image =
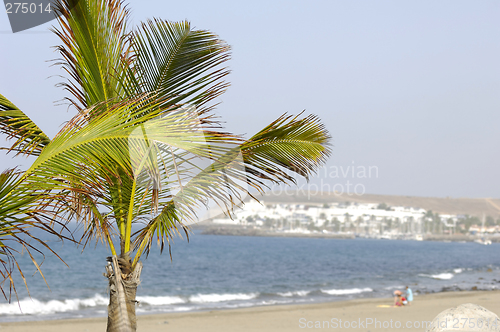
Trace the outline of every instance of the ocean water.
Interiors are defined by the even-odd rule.
[[[487,290],[500,288],[500,244],[485,246],[474,243],[457,243],[359,239],[346,240],[328,239],[249,237],[201,235],[195,232],[188,242],[177,238],[172,247],[172,262],[167,252],[162,255],[155,249],[144,262],[141,284],[138,289],[138,314],[205,310],[257,306],[335,301],[367,297],[387,297],[390,305],[393,291],[408,285],[414,290],[416,302],[419,294],[436,292],[478,289]],[[0,322],[105,316],[108,302],[107,279],[103,276],[108,250],[101,246],[90,246],[83,251],[72,244],[53,246],[70,267],[66,266],[54,256],[47,255],[41,267],[50,287],[50,291],[29,260],[29,255],[18,256],[29,285],[30,298],[19,278],[17,284],[19,303],[14,299],[10,304],[2,299],[0,303]]]

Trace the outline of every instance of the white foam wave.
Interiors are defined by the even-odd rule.
[[[19,301],[19,304],[16,302],[8,304],[0,304],[0,314],[11,315],[20,315],[25,314],[38,315],[51,314],[61,312],[75,311],[84,307],[93,307],[101,305],[107,305],[109,300],[98,294],[97,293],[94,297],[85,299],[79,299],[53,300],[47,302],[43,302],[36,299],[25,298],[25,299]]]
[[[185,303],[186,301],[179,297],[175,296],[137,296],[137,300],[140,304],[159,305],[167,305]]]
[[[461,268],[457,268],[453,270],[454,272],[454,273],[458,274],[463,272],[463,269]]]
[[[181,311],[189,311],[194,309],[194,307],[178,307],[174,308],[175,313],[176,312]]]
[[[220,302],[240,300],[248,300],[256,298],[259,295],[256,293],[251,293],[247,294],[241,293],[236,294],[202,294],[194,295],[189,298],[190,302],[197,303],[205,303]]]
[[[440,274],[432,275],[432,278],[437,279],[444,280],[448,280],[454,277],[455,276],[451,273],[442,273]]]
[[[291,292],[277,293],[279,295],[283,297],[301,296],[305,296],[309,294],[311,292],[309,291],[295,291]]]
[[[271,305],[282,304],[286,304],[291,303],[290,301],[276,300],[270,300],[266,301],[263,301],[259,304],[264,305]]]
[[[438,274],[430,275],[424,274],[420,274],[420,276],[425,277],[441,280],[448,280],[453,278],[454,276],[454,274],[452,273],[442,273]]]
[[[320,290],[324,293],[331,295],[344,295],[357,294],[365,292],[371,292],[374,290],[370,288],[361,288],[363,289],[357,288],[353,288],[351,289],[338,289],[324,290]]]

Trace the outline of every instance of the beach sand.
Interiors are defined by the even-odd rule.
[[[500,311],[500,291],[481,291],[477,292],[449,292],[416,296],[412,305],[404,307],[379,307],[379,305],[392,305],[392,298],[362,299],[348,301],[301,305],[268,306],[229,310],[151,315],[143,315],[138,317],[138,332],[167,331],[185,332],[256,331],[293,331],[316,330],[359,331],[398,331],[404,328],[405,331],[426,331],[425,322],[430,322],[442,311],[451,307],[466,303],[474,303],[482,306],[499,315]],[[29,331],[66,332],[105,331],[106,327],[106,318],[64,320],[9,323],[0,323],[0,331],[22,332]],[[356,326],[361,322],[363,327],[352,327],[354,321]],[[397,328],[397,322],[401,322],[401,327]],[[366,326],[371,320],[372,324]]]

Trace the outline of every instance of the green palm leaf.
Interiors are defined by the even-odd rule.
[[[27,116],[12,103],[2,95],[0,93],[0,133],[6,134],[8,139],[15,139],[15,141],[10,148],[7,149],[10,151],[15,151],[19,154],[39,155],[41,151],[50,141],[47,135]]]
[[[318,166],[324,163],[331,153],[329,143],[330,135],[317,116],[310,115],[302,119],[298,116],[291,116],[283,115],[255,135],[241,146],[242,153],[249,176],[257,185],[259,179],[268,180],[275,183],[288,182],[295,182],[294,178],[287,171],[303,176],[307,179],[311,173],[315,172]]]
[[[54,28],[53,32],[60,38],[63,44],[56,47],[62,58],[55,61],[70,75],[68,81],[59,84],[74,97],[66,99],[80,111],[97,103],[116,98],[123,97],[122,88],[122,81],[128,67],[129,58],[127,53],[128,45],[126,29],[126,24],[129,12],[120,0],[93,1],[61,0],[56,2],[54,9],[60,14],[58,18],[59,28]]]
[[[175,103],[181,102],[199,107],[221,94],[228,87],[222,80],[230,71],[220,66],[230,58],[229,46],[212,33],[200,30],[193,30],[188,22],[171,22],[159,20],[150,20],[141,25],[139,29],[133,34],[132,43],[132,48],[138,59],[134,63],[134,71],[137,75],[137,80],[139,91],[144,92],[156,92],[160,96],[168,96],[170,102]]]

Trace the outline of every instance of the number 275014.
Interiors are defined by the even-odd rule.
[[[49,3],[45,5],[42,3],[36,4],[38,3],[5,3],[7,14],[20,13],[25,14],[46,13],[50,13],[52,12],[51,8],[50,3]]]

